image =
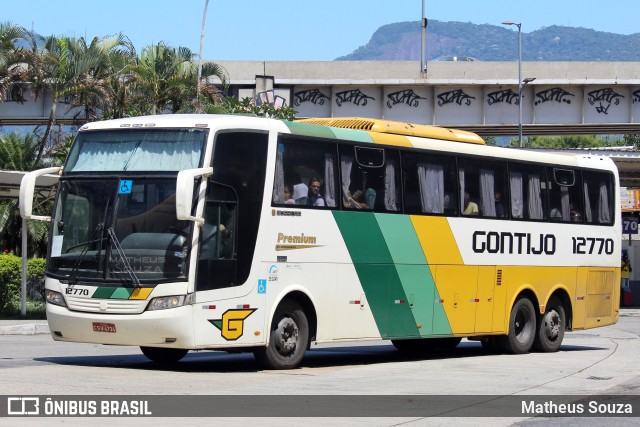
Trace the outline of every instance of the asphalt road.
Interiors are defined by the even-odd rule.
[[[398,353],[388,342],[351,343],[313,346],[299,369],[288,371],[267,371],[260,368],[251,355],[216,352],[191,352],[177,365],[170,367],[157,366],[146,359],[137,348],[54,342],[48,335],[0,335],[0,395],[84,395],[88,398],[115,395],[195,395],[199,397],[262,395],[364,396],[379,395],[426,396],[493,395],[505,396],[536,395],[543,401],[558,396],[595,394],[621,396],[633,404],[635,414],[640,413],[640,310],[623,310],[618,325],[566,334],[560,352],[551,354],[535,353],[523,355],[486,354],[478,343],[465,340],[453,351],[431,354],[425,357],[412,357]],[[320,418],[287,417],[295,403],[284,398],[279,409],[284,417],[272,418],[217,418],[216,425],[316,425],[409,425],[488,425],[495,426],[518,425],[638,425],[638,418],[555,418],[526,416],[514,417],[425,417],[419,416],[378,418],[332,416],[345,414],[329,411]],[[11,425],[40,425],[63,424],[68,426],[113,425],[115,418],[25,418],[11,418]],[[193,417],[181,418],[123,418],[124,425],[156,425],[160,422],[181,425],[212,425],[211,419]],[[454,396],[446,404],[455,403]],[[444,410],[435,415],[447,415]]]

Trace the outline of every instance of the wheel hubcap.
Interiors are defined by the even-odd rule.
[[[299,330],[295,322],[289,318],[283,318],[278,324],[275,334],[276,341],[275,344],[280,354],[285,355],[290,353],[295,350],[299,334]]]
[[[544,325],[546,334],[549,339],[555,339],[559,336],[560,322],[560,315],[554,310],[552,310],[546,314],[544,320]]]

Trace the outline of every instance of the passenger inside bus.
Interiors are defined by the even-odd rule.
[[[320,179],[316,177],[312,177],[309,182],[309,187],[306,205],[309,206],[314,206],[323,207],[325,206],[325,202],[320,193],[321,185],[322,185]]]
[[[289,184],[285,184],[284,186],[283,193],[283,199],[285,204],[295,204],[295,200],[293,196],[291,189],[293,187]]]
[[[471,201],[470,196],[468,192],[464,192],[464,208],[463,215],[475,215],[475,216],[479,215],[479,211],[478,206],[476,203]]]

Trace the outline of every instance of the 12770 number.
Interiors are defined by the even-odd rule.
[[[573,245],[573,254],[602,254],[604,253],[609,255],[613,254],[614,248],[614,240],[609,238],[577,237],[572,237]]]

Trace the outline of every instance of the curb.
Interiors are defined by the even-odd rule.
[[[16,325],[0,326],[0,335],[33,335],[50,334],[48,324],[19,324],[21,325]]]

